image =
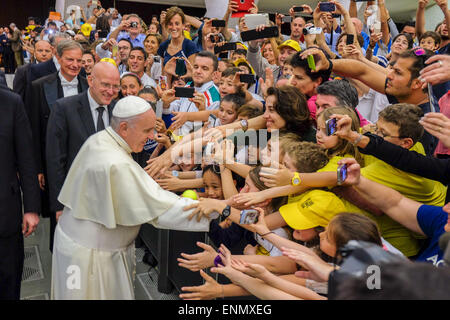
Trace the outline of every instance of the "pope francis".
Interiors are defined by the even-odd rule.
[[[59,219],[55,232],[53,256],[51,299],[134,299],[135,248],[134,241],[138,234],[141,224],[150,223],[159,228],[205,232],[209,230],[209,220],[204,218],[198,223],[196,218],[189,221],[188,217],[192,211],[182,211],[184,207],[196,201],[186,198],[181,198],[170,192],[164,190],[132,159],[131,152],[141,152],[148,138],[152,138],[156,119],[154,112],[146,101],[138,97],[130,96],[121,100],[116,104],[110,122],[111,126],[90,137],[81,148],[70,169],[58,198],[64,206],[63,213]]]

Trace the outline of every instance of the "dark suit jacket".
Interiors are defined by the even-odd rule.
[[[63,90],[61,86],[60,79],[57,72],[54,73],[32,82],[32,88],[30,106],[30,118],[37,161],[38,161],[38,169],[40,173],[45,173],[45,152],[47,123],[55,102],[59,99],[64,97]],[[85,78],[78,76],[79,83],[78,86],[78,93],[88,90],[88,84]]]
[[[29,77],[29,72],[31,65],[33,64],[29,63],[24,65],[17,68],[15,74],[13,84],[13,91],[21,96],[23,101],[25,102],[25,99],[26,87],[28,83]]]
[[[23,202],[24,212],[39,212],[40,204],[40,195],[36,169],[32,147],[32,141],[31,130],[27,119],[22,101],[18,95],[14,93],[6,87],[0,85],[0,110],[1,114],[0,121],[0,149],[2,153],[0,161],[0,238],[6,238],[21,232],[22,216],[22,202],[21,189],[23,193]]]
[[[44,63],[34,64],[29,67],[28,73],[28,77],[25,89],[24,97],[25,109],[29,118],[31,118],[31,110],[33,101],[32,100],[32,83],[33,81],[43,77],[58,72],[52,58]]]
[[[47,177],[50,194],[50,210],[53,211],[63,210],[63,206],[56,200],[59,194],[71,165],[82,145],[92,134],[96,133],[94,122],[91,111],[87,91],[78,95],[60,99],[53,105],[53,109],[50,115],[47,131],[47,146],[46,150],[47,166]],[[109,118],[111,118],[114,103],[112,102],[108,107]]]
[[[52,59],[42,63],[32,65],[30,68],[30,83],[35,80],[48,75],[56,72],[57,71],[56,67],[52,57]]]

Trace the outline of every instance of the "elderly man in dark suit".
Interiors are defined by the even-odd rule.
[[[63,206],[57,200],[58,196],[70,167],[78,152],[82,145],[90,135],[102,130],[108,126],[114,104],[113,99],[117,96],[120,86],[120,76],[117,67],[108,62],[99,62],[94,67],[90,76],[88,76],[89,90],[78,95],[58,100],[54,105],[48,122],[46,155],[47,163],[48,180],[50,191],[50,207],[51,211],[56,211],[57,220],[62,212]]]
[[[39,222],[38,214],[40,206],[40,198],[36,165],[32,148],[30,148],[32,141],[31,131],[21,98],[6,87],[0,85],[0,110],[1,114],[0,121],[0,149],[2,153],[0,160],[0,283],[0,300],[7,299],[19,300],[24,258],[24,250],[23,235],[28,236],[35,230]],[[22,197],[23,199],[23,212],[22,209]]]
[[[39,79],[32,82],[30,105],[30,120],[33,134],[34,146],[38,165],[40,188],[48,192],[48,186],[46,186],[46,163],[45,154],[47,123],[55,103],[58,99],[75,95],[87,90],[88,88],[87,80],[79,75],[81,68],[81,61],[83,49],[79,43],[72,40],[61,40],[57,47],[57,57],[60,67],[59,71]],[[51,219],[51,228],[56,225],[56,219],[55,214],[50,211],[50,213],[43,212],[43,216],[49,215]],[[52,248],[53,233],[51,231],[50,236],[50,248]],[[44,203],[48,198],[48,194],[43,195]]]

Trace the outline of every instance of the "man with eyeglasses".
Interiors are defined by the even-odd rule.
[[[417,105],[422,109],[423,113],[428,113],[434,109],[438,111],[438,106],[434,103],[431,105],[427,89],[422,89],[423,83],[419,78],[421,70],[426,66],[425,61],[433,55],[433,52],[420,48],[415,48],[402,53],[392,67],[388,69],[375,69],[363,62],[350,59],[338,59],[330,60],[326,58],[322,51],[315,49],[309,49],[300,54],[305,59],[308,55],[313,54],[318,64],[317,70],[326,70],[330,69],[334,73],[344,77],[356,79],[378,92],[386,94],[388,99],[391,104],[400,103],[405,103]],[[425,132],[421,140],[427,155],[433,154],[435,148],[438,140],[427,132]]]
[[[128,65],[128,61],[131,49],[132,49],[132,45],[130,41],[125,39],[123,39],[118,42],[118,57],[120,61],[120,63],[118,66],[119,71],[120,75],[127,71]]]
[[[144,42],[146,35],[142,31],[142,20],[138,15],[134,14],[130,14],[123,18],[123,19],[119,26],[113,31],[112,31],[108,37],[108,39],[114,38],[118,43],[122,39],[129,40],[134,47],[140,47],[144,48]]]
[[[50,190],[50,206],[51,210],[55,211],[57,221],[62,213],[63,206],[58,202],[57,198],[62,187],[68,171],[79,150],[85,141],[93,134],[106,128],[109,124],[112,111],[115,103],[113,100],[116,97],[120,87],[120,77],[117,68],[112,64],[108,62],[99,62],[94,67],[91,74],[88,78],[89,89],[81,94],[58,100],[54,105],[49,120],[47,134],[47,146],[46,150],[47,162],[48,179]]]

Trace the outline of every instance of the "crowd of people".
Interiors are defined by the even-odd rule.
[[[334,0],[314,7],[300,4],[289,9],[289,14],[259,15],[266,23],[255,25],[246,13],[239,17],[235,29],[230,23],[238,8],[238,1],[230,0],[223,18],[193,17],[172,6],[146,24],[137,13],[121,13],[91,0],[85,8],[78,7],[61,21],[48,19],[40,26],[36,18],[29,18],[27,29],[20,31],[14,23],[0,29],[0,62],[6,73],[15,73],[13,92],[0,84],[0,98],[5,110],[0,131],[0,148],[9,155],[3,163],[0,208],[0,256],[9,258],[0,261],[0,298],[19,299],[23,261],[23,237],[35,231],[41,217],[50,218],[50,249],[53,253],[52,299],[101,299],[134,298],[132,246],[142,223],[178,230],[207,231],[210,241],[180,255],[178,265],[201,274],[205,284],[182,288],[182,299],[209,299],[252,295],[260,299],[327,299],[333,275],[345,268],[343,251],[351,240],[368,243],[403,261],[396,272],[408,274],[408,278],[382,274],[382,291],[365,289],[366,281],[338,287],[339,298],[395,298],[394,286],[408,298],[449,298],[450,256],[438,241],[450,232],[450,198],[447,188],[450,176],[450,12],[446,0],[418,0],[415,22],[393,22],[384,0],[364,2],[364,20],[358,19],[357,2],[351,0],[349,8]],[[66,268],[76,258],[78,264],[94,274],[83,277],[87,287],[76,294],[64,287]],[[425,8],[434,1],[440,10],[434,31],[425,30]],[[217,272],[230,280],[221,284],[211,276]],[[256,3],[247,14],[258,14]],[[112,275],[115,285],[104,286]],[[99,257],[93,249],[108,252]],[[290,35],[281,34],[289,26]]]

